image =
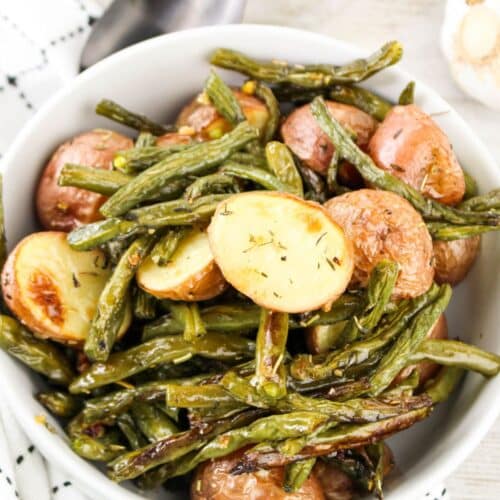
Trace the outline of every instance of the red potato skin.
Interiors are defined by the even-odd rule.
[[[192,141],[192,137],[188,135],[172,132],[174,133],[167,133],[161,136],[156,139],[156,145],[160,147],[170,146],[176,144],[190,144]]]
[[[371,272],[375,265],[383,259],[392,260],[399,264],[400,270],[393,293],[393,299],[409,298],[416,297],[427,291],[433,282],[434,275],[432,239],[421,216],[405,199],[391,192],[366,189],[361,189],[333,198],[324,204],[331,217],[343,228],[346,235],[353,245],[354,251],[354,270],[351,282],[351,286],[366,286]]]
[[[465,182],[462,170],[457,160],[447,136],[429,116],[414,105],[405,105],[392,108],[371,138],[368,147],[369,154],[378,166],[394,175],[421,192],[425,196],[448,205],[455,205],[461,201],[465,192]]]
[[[298,491],[293,493],[286,493],[283,488],[284,468],[280,467],[235,475],[230,473],[244,453],[240,450],[226,457],[207,461],[199,466],[191,484],[191,500],[326,500],[319,482],[315,475],[311,474]]]
[[[311,105],[307,104],[296,109],[286,118],[281,127],[281,134],[285,143],[307,166],[321,174],[326,173],[334,151],[334,147],[328,137],[321,129],[314,118],[310,109]],[[357,134],[357,143],[362,149],[366,148],[370,139],[377,127],[377,121],[369,115],[355,107],[348,105],[331,101],[326,101],[328,109],[334,118]],[[353,173],[352,166],[350,172],[344,173],[348,178],[357,176],[357,172]]]
[[[423,361],[414,365],[410,365],[401,370],[392,383],[392,386],[398,385],[406,379],[416,369],[419,374],[419,387],[424,387],[425,383],[436,375],[440,369],[440,365],[429,361]],[[444,314],[442,314],[431,329],[426,336],[427,339],[448,339],[448,330],[446,318]]]
[[[112,161],[115,153],[120,150],[125,150],[134,146],[130,138],[109,130],[97,129],[79,135],[61,145],[52,156],[45,168],[39,181],[36,194],[36,205],[37,215],[44,229],[68,232],[81,225],[102,219],[99,209],[108,197],[79,188],[58,186],[57,181],[61,170],[66,163],[74,163],[104,169],[112,169]]]
[[[200,103],[196,97],[182,109],[176,121],[178,127],[186,126],[194,128],[196,138],[203,141],[211,139],[209,131],[215,128],[220,128],[222,133],[226,133],[232,129],[232,125],[220,115],[212,104],[206,104]],[[257,114],[268,115],[268,110],[264,103],[258,98],[233,88],[233,92],[239,103],[246,118],[252,123],[252,116]]]
[[[464,280],[475,261],[479,252],[481,237],[478,235],[469,238],[450,241],[441,241],[439,240],[433,241],[435,277],[435,281],[439,284],[448,283],[453,286],[457,285]]]
[[[351,500],[354,496],[355,490],[353,482],[349,477],[349,476],[336,467],[326,463],[322,460],[318,460],[315,465],[313,471],[314,475],[316,476],[322,488],[325,500]]]

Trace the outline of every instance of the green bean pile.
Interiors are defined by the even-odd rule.
[[[459,341],[425,338],[451,300],[451,286],[433,284],[427,292],[413,299],[391,299],[398,272],[398,264],[384,259],[373,270],[366,288],[348,290],[326,310],[292,315],[259,307],[233,289],[205,302],[184,302],[157,298],[135,285],[136,270],[149,255],[158,266],[166,266],[193,225],[208,224],[217,206],[231,194],[256,189],[279,191],[321,202],[347,190],[336,173],[339,162],[346,159],[371,186],[399,194],[420,211],[434,239],[453,240],[497,229],[500,224],[500,190],[481,196],[474,192],[474,180],[467,175],[469,198],[456,208],[429,199],[389,173],[382,171],[356,144],[352,134],[329,113],[324,98],[355,106],[381,122],[394,104],[355,84],[400,60],[402,48],[392,41],[368,58],[343,65],[292,65],[278,61],[263,63],[228,49],[217,49],[210,60],[216,66],[237,71],[249,77],[242,89],[263,101],[270,117],[260,132],[248,122],[232,90],[212,70],[203,93],[231,129],[212,141],[156,146],[156,136],[178,130],[129,111],[107,99],[97,104],[97,113],[140,131],[134,148],[115,154],[113,171],[66,163],[57,182],[110,197],[101,207],[102,220],[76,228],[67,237],[74,250],[104,249],[114,269],[102,292],[82,352],[34,336],[3,307],[0,319],[0,347],[41,375],[48,384],[36,399],[65,425],[71,448],[85,459],[107,463],[109,476],[116,481],[133,480],[142,489],[179,486],[170,479],[181,476],[185,479],[201,463],[245,449],[233,473],[285,465],[285,490],[298,491],[318,461],[334,465],[349,476],[358,490],[382,496],[384,473],[385,439],[429,416],[436,404],[446,400],[468,369],[490,378],[500,371],[500,357]],[[300,162],[280,139],[278,132],[283,104],[311,103],[311,112],[336,149],[326,179]],[[303,343],[305,328],[329,326],[323,354],[308,354]],[[443,368],[422,387],[416,371],[402,380],[396,378],[405,368],[421,361],[433,361]],[[130,307],[134,318],[126,336],[120,339],[120,327]],[[414,83],[410,83],[402,92],[399,104],[413,103]],[[0,258],[6,260],[2,212]]]

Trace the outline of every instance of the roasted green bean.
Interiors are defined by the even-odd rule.
[[[300,489],[309,476],[316,462],[316,458],[311,458],[303,460],[287,465],[285,473],[285,479],[283,487],[285,492],[292,493]]]
[[[433,379],[427,382],[425,389],[428,396],[430,397],[434,404],[440,403],[446,401],[462,379],[464,375],[464,370],[455,366],[446,366],[441,369],[437,376]]]
[[[136,287],[133,299],[133,306],[134,316],[139,319],[146,320],[150,320],[156,317],[156,307],[157,299],[143,290]]]
[[[405,328],[409,321],[425,307],[436,299],[439,289],[435,284],[429,291],[422,295],[413,299],[405,301],[400,305],[397,311],[393,313],[386,323],[378,328],[370,335],[344,348],[331,353],[319,363],[314,363],[315,359],[305,355],[296,356],[290,367],[291,376],[300,380],[311,380],[328,377],[343,370],[347,367],[355,365],[368,359],[373,353],[382,349],[396,338]]]
[[[63,353],[53,344],[47,341],[35,337],[13,318],[4,315],[0,315],[0,348],[16,358],[28,366],[32,370],[45,376],[53,383],[61,385],[68,385],[74,377],[74,374],[69,361]]]
[[[259,325],[260,308],[252,304],[225,304],[205,308],[200,311],[202,320],[208,331],[231,332],[238,332],[242,333],[253,329],[257,329]],[[355,295],[342,295],[333,305],[329,312],[320,311],[311,315],[298,315],[289,317],[289,328],[294,329],[310,326],[332,324],[346,320],[359,310],[361,299]],[[169,314],[145,326],[143,332],[143,340],[148,340],[157,336],[177,334],[184,332],[184,325],[181,320]]]
[[[163,363],[181,363],[196,354],[203,357],[233,361],[251,356],[254,351],[254,342],[240,337],[234,336],[230,337],[223,334],[209,333],[193,342],[186,342],[182,336],[172,336],[155,338],[143,343],[128,350],[113,353],[105,363],[94,363],[84,372],[76,378],[70,386],[70,392],[75,393],[88,392],[93,389],[121,380]]]
[[[377,120],[382,121],[392,107],[392,104],[381,97],[373,93],[366,89],[360,87],[341,85],[337,85],[328,91],[327,98],[346,104],[354,106],[369,114]]]
[[[414,103],[415,83],[416,82],[412,81],[408,83],[408,84],[403,90],[400,95],[398,100],[398,104],[401,105],[409,105]]]
[[[173,421],[164,413],[158,408],[154,404],[150,404],[142,402],[137,402],[132,405],[131,412],[133,417],[143,435],[152,443],[168,437],[180,431]]]
[[[36,395],[36,399],[54,415],[58,417],[66,418],[70,418],[76,415],[81,410],[83,403],[82,399],[80,397],[69,394],[65,392],[57,391],[51,391],[47,392],[41,392]]]
[[[402,368],[407,364],[407,360],[418,347],[443,312],[447,306],[451,298],[451,287],[448,285],[442,285],[434,302],[425,307],[419,314],[412,319],[408,326],[408,328],[399,335],[395,342],[378,366],[370,381],[371,387],[369,393],[372,395],[378,395],[387,388]]]
[[[288,187],[288,192],[303,197],[303,190],[302,179],[295,164],[293,156],[286,145],[277,141],[267,142],[265,149],[266,157],[269,168],[282,183]]]
[[[500,356],[483,350],[473,345],[454,340],[427,339],[420,343],[417,350],[411,354],[409,363],[417,363],[423,360],[431,361],[442,365],[455,366],[461,368],[478,372],[485,376],[489,377],[497,375],[500,370]]]
[[[284,363],[286,352],[286,344],[288,336],[288,313],[275,312],[262,308],[260,318],[260,322],[257,335],[255,359],[256,365],[254,379],[254,383],[257,390],[274,399],[278,399],[282,397],[286,394],[286,370]]]
[[[223,173],[216,173],[201,177],[200,177],[187,187],[183,197],[189,202],[191,202],[205,195],[214,194],[219,194],[228,192],[232,193],[240,191],[238,185],[234,178]]]
[[[247,165],[241,165],[231,161],[229,161],[222,167],[221,172],[225,174],[254,182],[270,190],[285,192],[290,191],[289,186],[281,181],[280,179],[268,171],[260,168]]]
[[[157,146],[153,145],[138,147],[122,151],[116,152],[113,162],[113,166],[117,169],[127,174],[135,174],[152,166],[164,160],[174,153],[187,150],[195,144],[171,144],[167,146]]]
[[[339,152],[340,156],[353,164],[364,179],[378,188],[394,192],[408,200],[427,220],[443,221],[459,225],[466,225],[470,224],[483,225],[494,228],[500,225],[500,214],[485,212],[470,212],[449,207],[425,197],[418,191],[391,174],[378,168],[370,157],[360,150],[343,127],[330,114],[323,99],[319,96],[311,104],[311,110],[321,128],[328,136]]]
[[[163,266],[167,265],[184,237],[186,236],[190,229],[189,227],[177,228],[169,229],[159,240],[154,246],[151,251],[151,258],[156,265]]]
[[[221,48],[213,52],[210,63],[220,67],[237,71],[254,79],[276,84],[281,83],[291,84],[305,88],[317,88],[328,87],[338,83],[353,83],[365,80],[377,72],[399,61],[402,55],[402,46],[397,42],[389,42],[366,59],[359,59],[342,66],[336,66],[324,64],[314,65],[292,65],[281,61],[259,62],[239,52]]]
[[[143,236],[134,241],[122,256],[102,291],[98,301],[96,311],[91,323],[84,347],[85,354],[93,361],[103,361],[107,360],[123,323],[129,298],[129,285],[134,276],[137,269],[149,252],[156,239],[155,234]]]
[[[172,180],[191,175],[203,175],[208,173],[219,164],[223,162],[233,153],[252,140],[258,138],[258,131],[246,122],[243,122],[219,139],[195,145],[187,151],[175,153],[144,171],[114,194],[101,208],[101,213],[107,217],[117,216],[126,213],[127,211],[156,193]]]
[[[91,167],[74,164],[65,164],[60,173],[58,179],[58,185],[63,186],[68,186],[77,187],[108,196],[113,194],[120,188],[130,181],[131,177],[115,170],[111,170],[99,169]]]
[[[104,99],[98,103],[95,109],[96,113],[121,124],[137,130],[141,132],[150,132],[155,135],[162,135],[176,130],[174,126],[168,126],[159,124],[142,115],[130,111],[124,108],[120,105],[110,100]]]
[[[224,117],[230,124],[234,126],[241,122],[245,121],[245,116],[237,99],[232,91],[218,75],[212,70],[205,85],[205,91],[218,113]]]

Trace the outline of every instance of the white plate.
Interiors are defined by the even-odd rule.
[[[240,50],[259,58],[276,58],[299,62],[325,62],[342,63],[367,54],[346,43],[308,32],[272,26],[236,25],[195,29],[155,38],[125,50],[92,67],[55,95],[39,112],[21,133],[3,160],[6,167],[4,184],[7,233],[10,246],[35,228],[33,200],[37,178],[47,158],[58,144],[77,133],[95,127],[120,128],[94,115],[93,109],[99,99],[106,97],[160,120],[172,118],[185,102],[201,89],[209,69],[208,59],[212,50],[221,46]],[[488,381],[479,376],[469,374],[457,397],[434,413],[428,420],[401,434],[392,440],[399,471],[386,485],[387,499],[413,499],[451,473],[488,431],[500,409],[500,378]],[[9,404],[38,449],[52,462],[72,476],[92,498],[111,500],[138,499],[137,494],[108,480],[97,468],[72,453],[54,420],[47,418],[59,431],[56,435],[35,422],[35,415],[47,413],[33,397],[40,383],[37,377],[4,353],[0,353],[0,381]],[[498,335],[500,286],[500,238],[491,233],[484,238],[480,257],[466,281],[455,290],[451,306],[447,314],[452,337],[459,337],[489,350],[500,352],[500,339]],[[500,185],[500,173],[489,153],[462,119],[434,91],[417,81],[417,103],[428,113],[438,113],[435,118],[449,136],[462,165],[476,177],[482,192]],[[412,77],[397,69],[390,69],[369,80],[368,87],[393,100]],[[235,83],[242,81],[236,75],[224,72],[224,77]]]

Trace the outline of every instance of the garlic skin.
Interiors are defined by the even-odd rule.
[[[441,44],[443,52],[449,64],[452,75],[459,86],[469,95],[489,107],[500,110],[500,0],[448,0],[446,5],[444,22],[441,33]]]

